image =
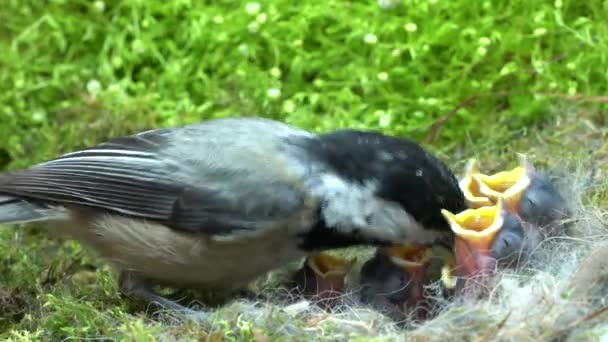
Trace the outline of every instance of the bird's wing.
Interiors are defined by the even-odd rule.
[[[97,146],[68,154],[25,170],[0,176],[0,192],[49,203],[91,207],[101,210],[159,222],[178,230],[216,235],[225,235],[244,230],[249,231],[278,224],[303,211],[306,195],[299,190],[298,181],[289,170],[289,162],[278,144],[285,135],[302,133],[271,122],[259,121],[217,120],[211,124],[202,124],[173,129],[154,130],[131,136],[118,138]]]

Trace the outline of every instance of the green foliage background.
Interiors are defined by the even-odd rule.
[[[605,95],[608,82],[608,1],[544,0],[486,1],[405,0],[392,2],[396,6],[385,10],[374,1],[316,0],[204,1],[186,0],[164,1],[126,0],[91,1],[79,0],[3,0],[0,9],[0,169],[16,169],[113,136],[156,127],[185,124],[205,119],[237,115],[259,115],[278,119],[316,131],[326,131],[340,127],[376,129],[421,141],[437,121],[465,102],[449,119],[430,148],[448,159],[463,156],[462,148],[498,146],[542,126],[563,103],[580,97]],[[38,334],[50,338],[144,331],[139,321],[117,326],[110,322],[126,315],[106,269],[96,271],[91,287],[58,282],[72,265],[88,265],[90,258],[76,243],[56,244],[37,231],[28,231],[17,239],[13,230],[0,230],[0,297],[19,298],[19,305],[40,310],[37,317],[0,309],[0,324],[15,340]],[[80,312],[76,322],[66,327],[72,312]],[[594,110],[604,114],[605,105],[595,100]],[[89,296],[85,305],[73,296]],[[476,101],[465,101],[475,95]]]
[[[485,136],[490,122],[494,129],[518,129],[549,115],[551,100],[545,94],[604,94],[608,77],[606,46],[608,1],[523,0],[504,2],[482,1],[395,1],[397,7],[385,11],[374,1],[261,1],[250,4],[239,1],[174,1],[112,0],[108,1],[58,0],[37,1],[5,0],[0,11],[0,136],[1,165],[16,167],[115,135],[158,126],[183,124],[209,118],[234,115],[259,115],[271,117],[318,131],[348,126],[370,128],[421,139],[433,122],[469,96],[509,91],[507,96],[487,96],[457,113],[442,132],[439,147],[445,149]]]

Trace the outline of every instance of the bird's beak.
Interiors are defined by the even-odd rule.
[[[344,258],[340,258],[326,253],[321,253],[308,258],[305,264],[305,267],[309,268],[314,275],[314,279],[312,279],[316,284],[315,289],[316,287],[315,295],[323,296],[332,293],[341,293],[344,289],[346,276],[354,264],[354,260],[349,260]]]
[[[499,197],[496,206],[487,206],[476,209],[469,209],[457,214],[454,214],[446,210],[442,210],[442,213],[448,222],[456,237],[455,242],[454,250],[456,262],[455,272],[458,277],[468,278],[491,275],[495,270],[497,261],[491,253],[491,247],[498,233],[502,227],[507,213],[503,207],[503,200]]]
[[[478,163],[476,159],[470,159],[466,167],[464,177],[459,181],[459,185],[464,194],[466,203],[469,208],[473,208],[475,209],[480,207],[493,205],[491,199],[481,193],[480,189],[479,182],[474,176],[481,173],[480,172],[478,167]]]
[[[535,170],[527,160],[525,156],[520,154],[519,156],[520,162],[520,166],[508,171],[499,172],[492,175],[485,175],[478,172],[472,176],[478,185],[480,194],[495,202],[500,198],[504,198],[505,204],[508,209],[515,213],[519,213],[519,204],[522,197],[530,185],[535,174]]]
[[[432,255],[432,247],[428,245],[413,245],[410,244],[406,245],[401,245],[386,247],[382,251],[389,256],[394,264],[399,266],[406,272],[410,273],[418,271],[430,262]]]
[[[408,276],[411,282],[410,292],[408,296],[407,306],[413,308],[420,300],[424,299],[423,291],[427,278],[426,274],[431,262],[432,254],[432,246],[428,245],[416,245],[408,244],[388,247],[384,248],[382,252],[389,256],[391,262],[401,268]]]

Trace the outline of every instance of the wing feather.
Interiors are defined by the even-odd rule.
[[[237,231],[261,228],[288,217],[301,208],[302,198],[300,193],[287,183],[269,177],[265,180],[249,179],[242,176],[251,173],[244,165],[234,166],[228,163],[218,165],[219,158],[215,157],[206,164],[201,162],[192,163],[192,159],[182,160],[165,150],[168,145],[176,145],[175,141],[170,140],[175,132],[169,128],[115,139],[100,145],[67,154],[25,170],[0,175],[0,192],[6,194],[57,204],[83,206],[161,222],[175,229],[223,235]]]

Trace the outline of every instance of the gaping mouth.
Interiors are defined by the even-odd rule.
[[[460,182],[460,186],[463,191],[466,200],[469,207],[475,209],[485,206],[495,205],[499,198],[503,198],[508,208],[516,212],[521,198],[532,182],[533,169],[525,157],[526,156],[519,154],[520,166],[514,168],[508,171],[503,171],[490,175],[485,174],[480,172],[475,159],[473,159],[468,163],[464,178]]]
[[[426,265],[430,262],[432,255],[432,250],[430,246],[426,245],[399,245],[384,248],[384,253],[389,256],[394,264],[399,266],[408,272],[410,272]]]
[[[480,173],[476,159],[471,159],[467,164],[464,177],[460,180],[459,185],[464,194],[467,206],[474,209],[479,208],[485,206],[489,206],[493,204],[491,200],[483,194],[481,193],[478,180],[474,176]]]
[[[320,253],[307,258],[302,267],[294,276],[295,289],[301,294],[305,296],[315,298],[319,304],[329,309],[339,297],[344,290],[346,285],[346,277],[357,260],[353,259],[347,259],[325,253]]]
[[[455,257],[454,263],[447,262],[443,270],[442,279],[447,288],[455,284],[453,274],[458,276],[458,283],[465,284],[474,276],[493,274],[500,259],[502,265],[517,265],[517,262],[509,263],[510,258],[525,249],[529,240],[526,240],[533,228],[523,224],[547,216],[546,211],[557,210],[560,204],[558,195],[544,179],[540,177],[524,155],[519,154],[520,165],[512,169],[491,174],[480,173],[476,160],[469,161],[464,178],[460,182],[469,209],[459,213],[452,213],[446,210],[442,210],[443,215],[449,224],[455,236],[453,249]],[[465,281],[461,282],[462,277]]]
[[[343,276],[347,274],[352,267],[354,262],[352,260],[348,260],[344,258],[340,258],[326,253],[321,253],[308,258],[307,264],[315,273],[319,278],[326,279],[332,277],[339,276]]]
[[[492,245],[503,225],[506,213],[503,207],[503,200],[499,197],[495,206],[487,206],[476,209],[468,209],[458,214],[454,214],[446,210],[442,210],[442,213],[448,222],[456,237],[455,242],[454,251],[456,259],[456,266],[455,271],[458,276],[467,277],[475,276],[480,274],[484,275],[492,273],[496,265],[496,259],[491,254]],[[451,279],[451,274],[444,274],[444,281]]]
[[[409,244],[386,247],[380,251],[388,256],[393,264],[399,267],[408,280],[408,292],[406,300],[402,304],[409,309],[416,311],[420,302],[424,299],[424,286],[427,282],[428,278],[427,271],[430,265],[433,254],[431,245],[420,245]]]
[[[449,224],[456,237],[464,240],[480,249],[488,249],[493,241],[496,235],[504,222],[502,214],[503,208],[503,200],[499,197],[496,205],[490,206],[486,206],[475,209],[468,209],[458,214],[454,214],[446,210],[441,211]]]

